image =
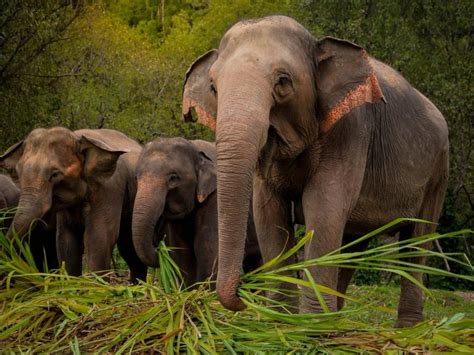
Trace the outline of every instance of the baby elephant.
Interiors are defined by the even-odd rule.
[[[141,153],[137,166],[137,192],[134,205],[132,226],[134,246],[141,260],[149,266],[158,267],[158,260],[155,250],[154,237],[162,226],[166,227],[167,244],[173,247],[172,256],[182,272],[186,285],[191,285],[215,274],[217,265],[218,245],[216,179],[214,162],[216,154],[215,145],[201,140],[189,141],[182,138],[162,138],[148,143]],[[260,265],[261,258],[253,222],[249,217],[244,270],[248,271]]]

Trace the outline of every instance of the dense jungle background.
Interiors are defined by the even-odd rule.
[[[473,134],[474,64],[473,58],[474,2],[470,0],[445,1],[435,0],[355,0],[351,1],[311,0],[294,1],[286,0],[112,0],[92,1],[70,0],[3,0],[0,12],[0,151],[26,136],[32,128],[61,125],[74,130],[81,128],[112,128],[120,130],[143,143],[159,136],[183,136],[189,138],[213,139],[212,133],[198,124],[184,124],[181,119],[181,93],[184,74],[195,57],[216,46],[227,28],[240,19],[278,13],[292,16],[302,23],[317,37],[329,35],[350,40],[366,48],[371,55],[391,65],[398,70],[416,87],[437,105],[448,121],[451,141],[451,167],[450,182],[440,226],[442,232],[474,227],[474,138]],[[466,281],[432,277],[428,282],[431,287],[454,289],[474,289],[474,285]],[[472,259],[472,247],[466,239],[442,240],[444,252],[464,251]],[[364,273],[357,278],[358,282],[377,283],[381,275]]]

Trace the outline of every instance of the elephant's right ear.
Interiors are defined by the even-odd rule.
[[[195,109],[198,117],[198,122],[208,127],[214,131],[216,127],[217,105],[217,100],[214,93],[211,90],[209,71],[210,68],[217,58],[217,50],[213,49],[196,59],[187,71],[184,84],[183,93],[182,113],[184,121],[188,122],[192,120],[192,109]]]
[[[127,151],[114,149],[105,143],[97,139],[90,137],[82,136],[79,140],[79,148],[84,158],[83,167],[83,174],[86,179],[97,183],[102,183],[113,175],[116,169],[117,161],[122,154],[127,153]]]
[[[21,157],[23,153],[24,147],[24,142],[23,140],[8,148],[4,154],[0,156],[0,168],[5,168],[14,181],[17,182],[18,178],[16,171],[16,166]]]

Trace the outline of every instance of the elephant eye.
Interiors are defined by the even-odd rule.
[[[171,183],[175,183],[179,182],[180,178],[176,173],[171,173],[168,177],[168,181]]]
[[[217,90],[214,83],[212,81],[210,84],[210,91],[215,95],[217,95]]]
[[[290,76],[287,74],[280,73],[276,79],[275,84],[274,90],[276,94],[276,98],[274,98],[278,101],[281,101],[282,99],[287,97],[288,95],[292,93],[293,89],[292,81]]]
[[[281,85],[282,86],[286,85],[291,84],[291,81],[289,77],[285,75],[286,76],[281,76],[278,78],[277,85]]]
[[[50,180],[51,181],[57,181],[63,176],[62,172],[58,171],[59,170],[55,170],[51,173]]]

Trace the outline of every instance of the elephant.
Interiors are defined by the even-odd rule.
[[[237,294],[243,253],[248,204],[253,194],[253,210],[259,243],[264,263],[293,245],[293,223],[301,223],[314,232],[314,237],[305,245],[304,256],[306,260],[319,257],[337,249],[342,245],[399,217],[417,217],[437,223],[440,214],[447,185],[449,144],[447,124],[439,110],[394,69],[370,56],[365,49],[349,41],[331,37],[316,39],[297,20],[284,16],[270,16],[237,22],[223,36],[217,49],[213,49],[198,58],[187,71],[183,91],[183,115],[185,120],[191,120],[193,109],[200,122],[216,130],[219,255],[219,269],[217,277],[217,292],[219,300],[226,308],[237,311],[246,307]],[[409,326],[423,320],[423,291],[407,279],[402,279],[396,326]],[[311,277],[318,283],[345,294],[353,270],[316,266],[309,269]],[[311,289],[303,287],[301,296],[286,298],[294,310],[303,313],[319,312],[322,308]],[[436,229],[436,224],[406,223],[398,226],[401,238],[430,233]],[[329,309],[334,311],[343,306],[336,296],[325,294],[324,298]],[[305,221],[292,220],[291,204],[298,213]],[[296,285],[281,283],[282,288],[295,289]],[[422,276],[415,272],[412,277],[421,282]],[[410,261],[423,264],[423,257]]]
[[[29,247],[37,268],[40,273],[48,270],[57,269],[59,265],[56,250],[55,235],[56,230],[54,221],[50,221],[50,216],[45,216],[43,221],[35,225],[30,232],[31,236],[29,242]],[[21,191],[11,178],[7,175],[0,175],[0,216],[4,218],[0,222],[0,229],[6,234],[11,224],[11,213],[18,205]],[[46,262],[46,269],[45,266],[45,260]]]
[[[62,127],[36,128],[23,140],[10,147],[0,158],[0,167],[6,168],[14,178],[18,180],[21,192],[17,211],[6,236],[10,238],[14,231],[21,236],[25,234],[32,222],[49,215],[56,225],[56,246],[59,263],[65,262],[66,270],[70,275],[79,276],[82,272],[82,257],[84,250],[89,271],[98,272],[110,269],[111,255],[115,243],[130,268],[130,278],[133,283],[138,279],[145,279],[147,269],[135,253],[131,236],[131,221],[135,183],[135,167],[141,148],[139,144],[122,133],[114,130],[104,129],[81,129],[74,132]]]
[[[201,281],[215,274],[218,245],[217,229],[216,182],[214,162],[216,157],[215,144],[200,140],[189,141],[183,138],[159,138],[145,145],[137,163],[137,192],[134,206],[132,228],[134,246],[141,260],[148,266],[155,267],[159,265],[153,241],[160,227],[165,229],[167,237],[166,243],[174,248],[171,254],[182,273],[185,284],[189,286]],[[247,227],[248,235],[245,251],[244,269],[248,271],[260,265],[261,257],[253,223],[250,219]]]

